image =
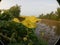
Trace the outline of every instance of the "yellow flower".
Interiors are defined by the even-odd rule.
[[[22,24],[29,28],[35,28],[36,26],[36,22],[40,20],[34,16],[28,16],[28,18],[27,16],[23,22],[22,20]]]
[[[34,23],[38,23],[36,22],[41,21],[41,19],[36,18],[38,17],[32,16],[30,16],[25,19],[27,19]]]
[[[35,28],[36,26],[36,24],[27,19],[23,21],[22,20],[22,24],[29,28]]]
[[[27,27],[30,28],[35,28],[36,27],[36,23],[41,19],[39,19],[34,16],[21,16],[25,18],[26,19],[20,22],[21,21],[16,18],[13,19],[13,21],[20,23],[21,23]]]
[[[27,17],[30,21],[35,23],[37,20],[38,19],[34,16],[29,16],[31,17]]]
[[[23,40],[26,41],[27,41],[27,37],[24,37]]]
[[[14,18],[13,21],[16,22],[20,23],[20,21],[16,18]]]

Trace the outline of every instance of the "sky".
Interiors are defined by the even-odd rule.
[[[2,0],[2,2],[0,2],[0,9],[8,9],[13,6],[17,4],[20,6],[21,6],[21,13],[20,14],[24,16],[33,16],[31,15],[35,16],[38,16],[43,13],[45,13],[43,14],[49,13],[53,11],[57,11],[56,10],[59,6],[56,0]]]

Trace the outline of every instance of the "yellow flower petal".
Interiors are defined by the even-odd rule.
[[[26,41],[27,41],[27,37],[24,37],[23,40]]]
[[[14,18],[13,21],[16,22],[20,23],[20,21],[16,18]]]

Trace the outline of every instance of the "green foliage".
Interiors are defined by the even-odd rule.
[[[11,14],[8,10],[4,10],[4,11],[0,16],[0,20],[11,20],[13,18],[13,14],[12,16]]]
[[[51,13],[45,15],[43,14],[42,14],[38,17],[42,19],[47,19],[56,20],[60,20],[60,8],[57,8],[57,11],[55,13],[51,12]]]
[[[19,17],[20,13],[20,8],[17,4],[16,6],[11,7],[9,10],[10,13],[15,17]]]
[[[4,37],[5,42],[8,41],[9,43],[7,44],[12,45],[45,45],[45,43],[43,44],[44,41],[42,41],[38,40],[38,39],[35,34],[35,32],[34,34],[35,28],[29,28],[25,27],[22,23],[15,22],[11,20],[15,17],[19,17],[19,13],[20,11],[18,5],[17,7],[15,6],[13,7],[8,10],[3,10],[5,11],[1,14],[0,15],[0,40],[3,40]],[[3,38],[2,39],[2,37],[3,37]]]
[[[6,10],[0,10],[0,20],[12,20],[10,19],[17,17],[15,18],[19,18],[20,12],[20,7],[17,5],[10,8],[11,9]],[[2,15],[1,13],[3,11]]]
[[[15,43],[20,43],[21,45],[27,45],[31,43],[32,45],[40,45],[41,44],[42,45],[43,43],[41,41],[39,42],[38,38],[36,36],[34,32],[35,29],[28,28],[23,25],[21,23],[17,23],[12,21],[10,22],[10,21],[2,21],[0,22],[0,33],[3,33],[3,35],[6,35],[6,37],[9,37],[10,39],[9,41],[10,43],[9,44],[15,44]],[[22,39],[25,37],[27,38],[27,40]],[[8,40],[6,39],[6,40]],[[40,43],[41,42],[41,43]]]
[[[60,18],[60,8],[57,8],[57,12],[56,10],[57,16],[58,21]]]

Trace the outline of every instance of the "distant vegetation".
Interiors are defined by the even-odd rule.
[[[47,19],[56,20],[60,20],[60,8],[57,8],[57,12],[56,10],[54,14],[54,12],[49,13],[45,15],[46,14],[42,14],[38,17],[42,19]]]

